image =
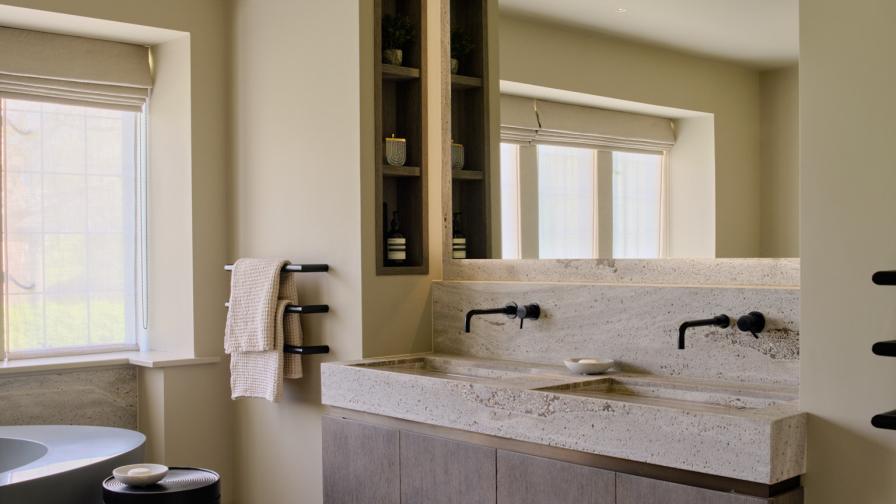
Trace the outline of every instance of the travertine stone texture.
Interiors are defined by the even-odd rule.
[[[433,284],[433,327],[435,352],[489,358],[559,365],[568,357],[599,357],[615,359],[623,371],[763,384],[798,385],[799,372],[799,288],[792,287],[639,286],[635,285],[503,282],[438,282]],[[733,319],[751,311],[762,311],[767,317],[767,328],[757,339],[734,328],[699,327],[687,330],[685,350],[677,350],[678,328],[684,320],[709,318],[718,314],[727,314]],[[539,320],[527,321],[521,331],[518,320],[510,320],[501,315],[476,316],[473,320],[471,334],[463,333],[463,316],[469,309],[499,307],[511,302],[541,304],[542,314]]]
[[[634,390],[611,393],[582,393],[580,383],[602,378],[569,375],[564,368],[432,354],[321,365],[323,404],[559,447],[762,483],[774,483],[805,472],[806,415],[797,412],[795,387],[760,385],[725,384],[703,380],[617,374],[609,379],[645,381],[651,384],[641,395]],[[654,397],[658,390],[672,394],[665,398]],[[739,398],[750,399],[738,407]],[[728,394],[730,400],[718,399]]]
[[[700,285],[747,286],[786,286],[795,287],[799,285],[800,267],[799,259],[653,259],[649,260],[629,259],[545,260],[452,260],[449,252],[445,261],[443,279],[455,281],[505,281],[597,283]]]
[[[30,374],[0,377],[0,425],[35,425],[58,424],[107,426],[137,429],[138,390],[136,369],[132,366]]]

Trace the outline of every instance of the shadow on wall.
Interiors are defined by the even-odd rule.
[[[893,478],[893,464],[883,462],[892,460],[891,452],[886,446],[861,432],[814,415],[809,415],[808,428],[808,451],[813,452],[809,458],[811,462],[802,480],[806,491],[805,502],[810,503],[816,501],[871,504],[884,504],[893,502],[887,496],[881,486],[863,484],[864,482],[887,481]],[[826,491],[836,490],[836,495],[825,494],[823,499],[819,496],[813,494],[813,488],[822,488],[822,485],[813,485],[814,474],[839,474],[840,483],[836,485],[823,485]]]

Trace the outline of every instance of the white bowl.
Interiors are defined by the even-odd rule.
[[[129,486],[134,486],[138,487],[151,485],[156,483],[163,479],[167,474],[169,470],[167,466],[156,464],[147,464],[134,464],[118,467],[113,470],[113,476],[119,481]]]
[[[569,370],[577,374],[601,374],[613,367],[614,361],[610,359],[595,358],[573,358],[565,359],[564,363]]]

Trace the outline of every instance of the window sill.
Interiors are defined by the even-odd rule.
[[[160,368],[180,366],[212,364],[220,362],[221,357],[202,357],[158,351],[127,351],[117,352],[24,359],[0,361],[0,376],[22,373],[53,371],[86,368],[111,367],[115,366],[130,365],[151,368]]]

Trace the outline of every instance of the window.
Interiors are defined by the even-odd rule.
[[[506,259],[535,257],[560,259],[597,258],[600,251],[615,258],[657,258],[663,256],[663,181],[664,151],[615,150],[611,147],[577,147],[543,144],[521,146],[513,143],[501,143],[501,217],[502,257]],[[523,173],[538,173],[530,182]],[[531,156],[522,154],[523,150],[535,153]]]
[[[612,188],[613,230],[612,249],[614,258],[656,258],[660,256],[662,162],[662,155],[625,152],[612,152]]]
[[[588,258],[597,257],[596,228],[596,151],[592,149],[539,145],[537,149],[538,189],[538,207],[539,257],[561,259]]]
[[[501,257],[505,259],[519,259],[521,255],[520,216],[519,161],[520,150],[519,145],[508,143],[502,143],[500,154],[501,213],[501,244],[502,252]]]
[[[77,353],[136,348],[136,336],[143,317],[138,316],[143,258],[142,215],[143,200],[142,165],[143,125],[141,112],[13,99],[0,99],[0,171],[2,178],[3,341],[6,357],[13,358],[63,353]]]

